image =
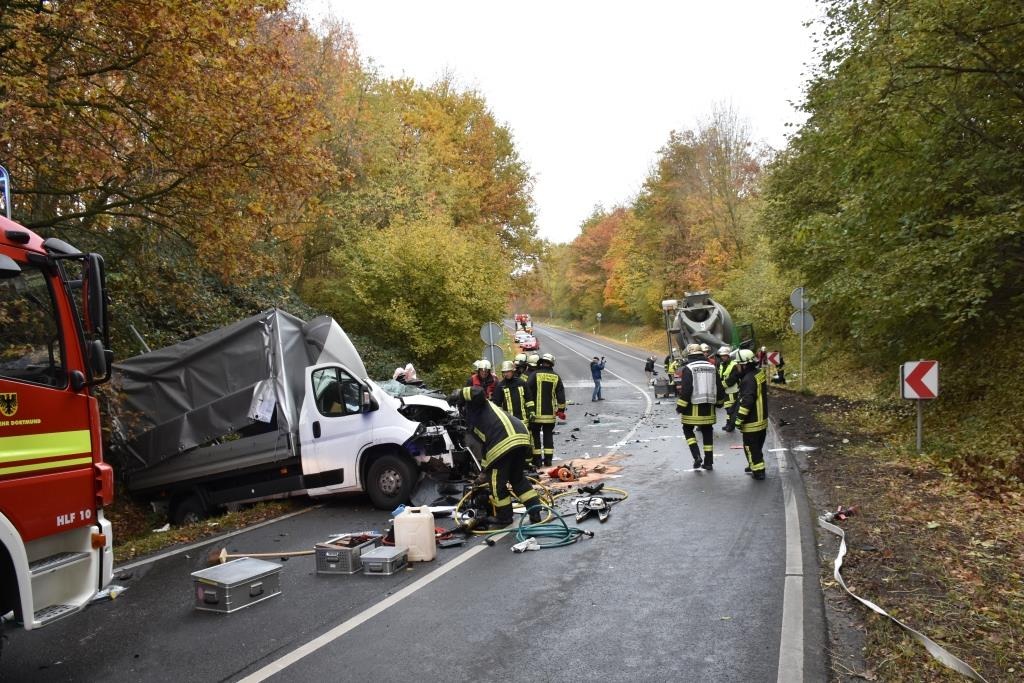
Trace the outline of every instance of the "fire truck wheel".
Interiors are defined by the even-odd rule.
[[[171,520],[177,526],[192,524],[200,521],[204,519],[208,516],[208,511],[198,495],[193,494],[180,500],[173,506]]]
[[[394,510],[399,504],[407,503],[418,477],[418,469],[414,461],[409,458],[391,454],[381,456],[374,460],[369,469],[366,483],[367,493],[375,507],[382,510]]]

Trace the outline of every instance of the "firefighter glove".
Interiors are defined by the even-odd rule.
[[[566,420],[566,414],[564,410],[560,410],[556,412],[556,417],[557,415],[558,419],[563,421]]]
[[[726,432],[733,432],[735,429],[735,425],[731,422],[727,422],[723,427],[723,431]]]

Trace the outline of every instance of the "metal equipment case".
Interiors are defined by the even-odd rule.
[[[226,613],[234,612],[280,594],[280,577],[281,565],[253,558],[240,558],[229,562],[192,573],[195,602],[194,607],[199,610]]]
[[[404,547],[396,547],[382,546],[362,554],[361,559],[364,574],[383,576],[391,575],[405,568],[407,564],[408,549]]]
[[[358,544],[352,544],[352,538],[360,536],[355,534],[344,534],[330,539],[324,543],[316,544],[315,549],[317,574],[354,574],[362,570],[361,555],[367,552],[380,545],[382,537],[378,535]]]

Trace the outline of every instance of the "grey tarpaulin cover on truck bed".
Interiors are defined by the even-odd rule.
[[[338,362],[362,379],[368,376],[356,349],[337,323],[329,316],[316,317],[308,323],[280,309],[270,309],[252,317],[189,340],[128,359],[114,365],[115,381],[122,393],[117,410],[126,441],[134,453],[148,465],[153,465],[174,455],[259,422],[274,422],[280,431],[295,432],[304,391],[304,368],[321,363]]]

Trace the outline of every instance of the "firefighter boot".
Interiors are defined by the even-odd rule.
[[[539,505],[528,506],[527,511],[529,518],[531,524],[539,524],[542,520],[542,507]]]
[[[496,508],[495,515],[486,517],[485,521],[489,530],[494,530],[508,527],[513,524],[513,510],[511,502],[509,504]]]

